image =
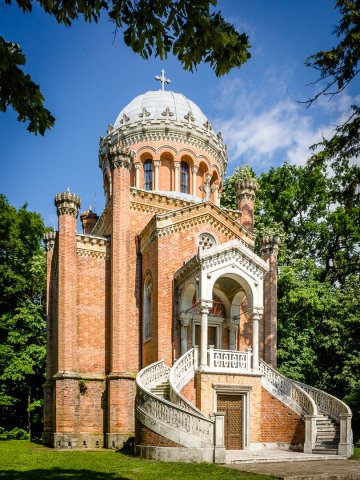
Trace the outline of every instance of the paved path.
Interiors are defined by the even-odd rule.
[[[266,463],[255,463],[224,465],[224,467],[249,472],[268,475],[272,475],[283,480],[360,480],[360,460],[328,460],[326,461],[306,461]]]

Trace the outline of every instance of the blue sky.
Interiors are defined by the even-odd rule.
[[[175,59],[171,58],[163,62],[157,59],[143,60],[122,43],[121,34],[114,38],[113,27],[104,14],[99,24],[89,25],[80,20],[70,28],[59,25],[36,6],[32,14],[23,14],[18,8],[0,5],[0,30],[5,39],[19,43],[27,57],[26,70],[40,86],[46,99],[46,105],[56,118],[56,126],[43,137],[28,133],[25,124],[18,123],[14,111],[0,113],[0,192],[6,194],[10,203],[18,207],[27,201],[30,210],[41,212],[47,226],[56,227],[57,222],[53,200],[55,194],[69,188],[82,197],[82,209],[86,209],[96,199],[96,209],[99,214],[104,206],[101,174],[98,164],[98,148],[99,136],[105,134],[108,123],[113,123],[121,109],[138,94],[160,88],[154,78],[163,67],[171,80],[170,90],[182,93],[197,103],[217,130],[221,130],[229,151],[228,175],[238,164],[249,163],[258,173],[288,161],[299,165],[306,161],[309,146],[331,132],[335,125],[345,117],[351,104],[359,93],[359,83],[354,83],[342,95],[330,100],[322,100],[309,110],[297,101],[309,98],[314,88],[307,85],[316,78],[316,72],[306,67],[303,61],[311,54],[334,45],[336,38],[331,34],[339,18],[330,0],[218,0],[218,7],[226,18],[250,36],[252,58],[244,66],[219,80],[207,65],[200,66],[195,74],[183,71]]]

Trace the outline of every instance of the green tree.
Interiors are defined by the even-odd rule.
[[[17,210],[9,205],[5,196],[0,195],[0,289],[2,293],[0,300],[0,427],[7,431],[17,428],[24,428],[30,433],[38,434],[40,424],[38,412],[41,408],[42,396],[42,385],[44,378],[46,347],[45,345],[45,256],[42,244],[42,237],[45,230],[43,222],[39,214],[28,212],[26,205]]]
[[[259,239],[265,234],[272,233],[280,236],[278,291],[278,320],[279,324],[278,347],[279,368],[286,375],[322,389],[348,401],[353,409],[355,418],[354,428],[356,435],[360,436],[359,369],[360,350],[358,344],[360,333],[360,267],[359,254],[360,226],[359,217],[360,205],[358,192],[351,188],[346,195],[339,195],[339,185],[347,184],[350,167],[335,177],[327,172],[325,165],[299,167],[286,164],[263,173],[258,180],[260,185],[255,206],[255,232]],[[234,191],[243,175],[243,167],[237,169],[225,182],[223,199],[227,207],[236,208]]]
[[[309,57],[306,61],[306,65],[316,69],[319,73],[319,78],[315,83],[321,85],[317,92],[306,102],[309,107],[320,97],[337,95],[345,90],[348,86],[359,73],[360,45],[360,0],[337,0],[335,6],[339,11],[341,15],[339,23],[336,27],[334,32],[339,41],[337,45],[328,51],[321,51]],[[315,152],[308,161],[311,166],[326,166],[331,168],[335,179],[340,176],[341,182],[338,182],[337,196],[352,196],[354,190],[359,189],[360,179],[360,168],[355,160],[359,157],[360,149],[360,105],[354,104],[351,108],[351,113],[345,122],[335,128],[333,136],[329,139],[324,138],[321,142],[312,147]]]
[[[75,1],[71,0],[40,0],[36,2],[48,14],[54,16],[57,22],[70,27],[79,17],[90,23],[98,21],[101,14],[106,13],[115,26],[116,32],[122,32],[125,44],[144,59],[154,54],[164,60],[170,52],[176,56],[183,68],[193,72],[201,62],[209,63],[217,76],[225,75],[232,67],[239,67],[250,58],[248,38],[245,33],[238,33],[233,25],[225,21],[220,12],[212,12],[210,8],[216,6],[217,0],[114,0],[110,1],[98,0]],[[44,98],[39,88],[22,69],[26,61],[25,56],[18,44],[6,40],[0,36],[0,111],[4,111],[11,105],[18,113],[18,121],[30,121],[27,128],[30,132],[44,134],[45,130],[53,126],[55,119],[48,110],[44,108]],[[14,3],[26,13],[31,12],[35,2],[31,0],[4,0],[7,5]]]

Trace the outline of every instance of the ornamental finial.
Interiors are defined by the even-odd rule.
[[[165,83],[169,84],[171,83],[170,79],[169,79],[165,77],[165,72],[163,68],[161,71],[161,75],[159,76],[160,75],[155,76],[155,78],[156,80],[161,82],[162,86],[161,90],[164,91],[164,87]]]

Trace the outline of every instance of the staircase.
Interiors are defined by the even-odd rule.
[[[169,400],[170,398],[170,385],[169,380],[164,380],[156,385],[156,386],[151,388],[151,392],[155,395],[164,399]]]
[[[182,388],[193,378],[198,367],[198,349],[194,348],[187,352],[170,368],[160,361],[146,367],[138,373],[136,380],[137,389],[136,404],[136,418],[141,424],[161,436],[175,443],[178,447],[171,447],[172,454],[166,453],[167,448],[159,449],[155,446],[139,445],[138,455],[159,460],[171,459],[171,455],[178,460],[198,462],[202,461],[224,463],[230,451],[225,452],[224,443],[224,428],[223,417],[218,414],[207,416],[181,394]],[[304,456],[316,459],[324,459],[329,455],[334,455],[338,459],[351,456],[353,451],[351,424],[351,411],[345,403],[322,391],[285,377],[260,359],[261,385],[282,402],[301,416],[305,424]]]
[[[338,446],[340,439],[340,428],[339,424],[332,419],[325,415],[318,415],[316,418],[316,440],[314,448],[312,449],[312,453],[317,454],[337,455],[338,451]]]

